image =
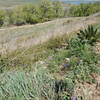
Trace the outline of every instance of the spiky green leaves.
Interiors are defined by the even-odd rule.
[[[90,43],[88,44],[94,45],[94,44],[100,37],[100,31],[99,33],[97,29],[96,29],[91,25],[89,25],[85,30],[81,30],[79,31],[81,32],[77,33],[78,37],[83,44],[86,43]]]

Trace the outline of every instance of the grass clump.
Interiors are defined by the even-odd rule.
[[[38,69],[37,69],[33,72],[27,73],[23,71],[15,71],[4,73],[0,75],[1,79],[0,80],[0,99],[3,100],[31,100],[29,99],[34,100],[38,100],[36,99],[41,100],[41,99],[44,100],[54,100],[54,92],[53,88],[54,86],[54,82],[52,78],[50,76],[46,70],[40,68]]]

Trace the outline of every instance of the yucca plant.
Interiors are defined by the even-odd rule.
[[[94,44],[100,37],[100,31],[99,33],[97,29],[96,29],[91,25],[89,25],[85,30],[81,30],[79,31],[81,32],[77,33],[78,37],[82,43],[88,43],[92,45],[94,45]]]

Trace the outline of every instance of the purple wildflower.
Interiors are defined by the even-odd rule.
[[[75,100],[75,96],[72,96],[72,100]]]

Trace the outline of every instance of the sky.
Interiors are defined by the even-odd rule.
[[[100,0],[59,0],[62,1],[100,1]]]

